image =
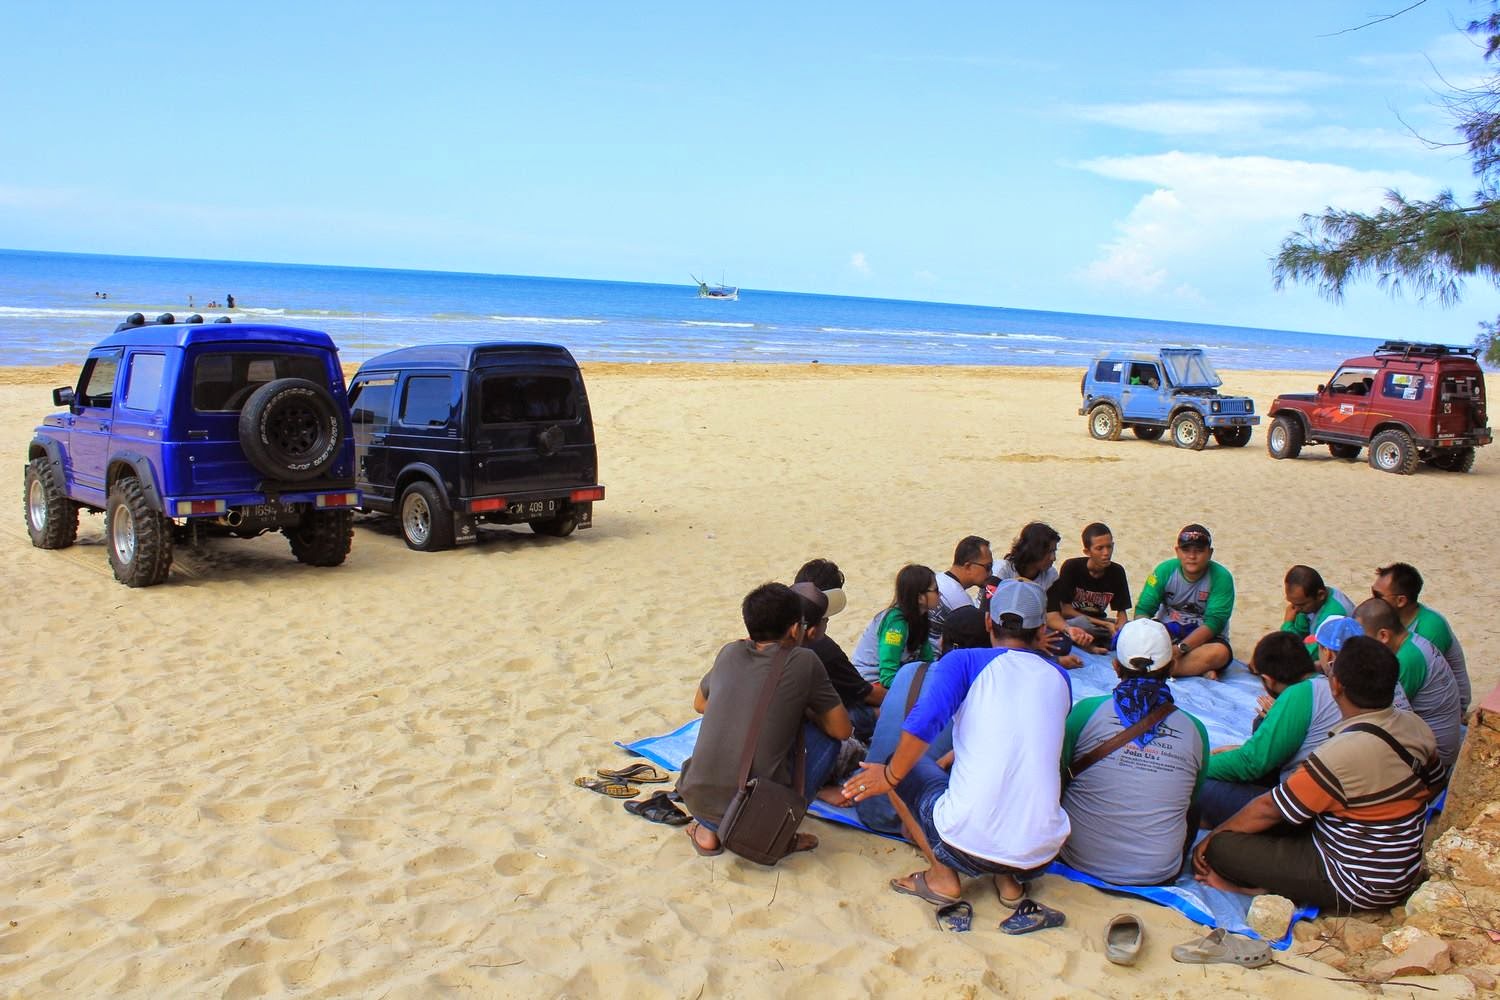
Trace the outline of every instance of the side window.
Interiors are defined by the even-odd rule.
[[[80,390],[77,394],[77,404],[84,407],[108,408],[112,406],[114,389],[123,352],[119,350],[91,357],[86,364],[80,376]]]
[[[574,419],[578,413],[573,379],[562,376],[507,376],[495,375],[484,378],[481,387],[480,422],[487,425],[540,421],[556,422]]]
[[[391,405],[394,394],[395,377],[369,379],[356,383],[351,389],[351,421],[355,424],[389,425],[391,415]]]
[[[1375,370],[1366,368],[1345,368],[1339,370],[1329,384],[1329,390],[1334,393],[1362,396],[1369,396],[1374,380]]]
[[[1120,383],[1123,363],[1119,362],[1099,361],[1096,367],[1095,374],[1095,381],[1101,383]]]
[[[1161,381],[1159,371],[1155,365],[1147,363],[1133,363],[1131,367],[1129,384],[1157,388],[1161,385]]]
[[[165,359],[164,354],[133,353],[130,359],[123,407],[130,409],[150,412],[156,410],[160,401]]]
[[[402,397],[400,423],[410,426],[443,426],[447,424],[453,411],[452,400],[452,379],[450,375],[428,376],[409,376]]]
[[[1381,391],[1384,396],[1406,400],[1415,401],[1423,398],[1426,379],[1422,374],[1410,373],[1386,372],[1382,381]]]

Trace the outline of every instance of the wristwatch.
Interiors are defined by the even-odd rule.
[[[1178,642],[1177,648],[1179,653],[1185,656],[1191,651],[1186,641]]]

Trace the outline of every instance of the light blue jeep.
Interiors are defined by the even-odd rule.
[[[1202,451],[1210,434],[1220,446],[1242,447],[1249,442],[1253,428],[1260,420],[1249,397],[1221,395],[1218,389],[1223,383],[1200,348],[1163,348],[1154,353],[1111,352],[1100,355],[1085,372],[1081,386],[1083,401],[1078,414],[1086,416],[1090,434],[1098,440],[1117,440],[1127,426],[1142,440],[1156,440],[1169,430],[1177,447]]]

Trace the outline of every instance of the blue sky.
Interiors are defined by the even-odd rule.
[[[1455,28],[1488,8],[1464,2],[1431,2],[1387,23],[1336,35],[1408,1],[1205,3],[703,5],[392,3],[149,3],[5,4],[0,13],[7,62],[0,74],[0,247],[683,282],[690,271],[754,288],[935,300],[1352,334],[1466,341],[1500,310],[1500,294],[1473,282],[1456,309],[1394,300],[1367,284],[1333,306],[1305,287],[1274,293],[1267,260],[1303,211],[1372,207],[1390,186],[1415,196],[1474,187],[1462,149],[1427,149],[1406,131],[1452,138],[1437,92],[1483,73],[1479,49]]]

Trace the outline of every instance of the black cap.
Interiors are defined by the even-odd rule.
[[[1188,525],[1179,532],[1177,546],[1184,548],[1212,548],[1211,536],[1207,528],[1197,523]]]

